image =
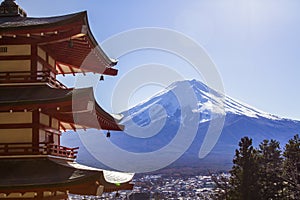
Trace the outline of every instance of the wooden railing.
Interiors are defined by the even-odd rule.
[[[57,88],[62,88],[66,89],[67,87],[57,80],[55,77],[51,76],[51,75],[50,71],[39,71],[32,73],[34,72],[26,71],[16,71],[14,72],[0,72],[0,84],[4,84],[23,83],[47,83]]]
[[[80,149],[78,147],[74,148],[71,148],[44,142],[45,143],[39,143],[38,146],[33,146],[32,143],[0,143],[0,156],[24,155],[50,155],[67,158],[75,159],[78,152],[76,150]]]
[[[78,152],[76,150],[80,149],[78,148],[80,147],[73,148],[65,147],[53,144],[47,144],[47,152],[49,155],[53,155],[55,156],[71,158],[75,159]]]

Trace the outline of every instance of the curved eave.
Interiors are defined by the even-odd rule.
[[[88,28],[87,31],[87,35],[88,35],[90,40],[93,45],[94,50],[96,51],[102,56],[106,59],[111,67],[116,65],[118,61],[114,59],[109,58],[107,55],[100,46],[96,40],[92,33],[89,25],[87,13],[84,14],[86,15],[84,19],[85,23],[86,24]]]
[[[86,13],[81,19],[83,23],[81,28],[81,32],[75,35],[75,34],[67,38],[67,40],[56,43],[47,43],[43,44],[43,47],[50,50],[51,52],[55,52],[55,58],[57,61],[57,69],[60,74],[72,74],[76,73],[76,70],[80,70],[84,72],[92,72],[107,75],[114,76],[118,74],[118,70],[111,67],[116,66],[117,61],[113,59],[110,59],[97,42],[94,37],[91,31]]]
[[[33,190],[34,191],[48,191],[67,190],[71,193],[85,195],[101,195],[102,192],[122,190],[129,190],[133,188],[133,185],[129,183],[131,179],[123,183],[118,187],[114,184],[106,181],[103,174],[103,170],[99,169],[95,170],[88,169],[88,167],[84,168],[80,168],[76,167],[76,163],[71,163],[67,161],[47,158],[27,158],[21,159],[0,159],[0,172],[1,176],[0,185],[0,193],[25,192]],[[103,191],[99,192],[99,187],[103,187]]]
[[[71,103],[69,98],[67,98],[66,105],[60,108],[60,112],[49,110],[48,112],[63,122],[65,122],[75,125],[70,127],[73,129],[76,129],[76,125],[79,125],[83,127],[93,128],[105,130],[111,130],[120,131],[124,130],[124,126],[119,124],[119,120],[115,119],[100,106],[95,99],[92,88],[86,88],[82,89],[76,89],[72,91]]]
[[[9,88],[0,88],[1,95],[0,102],[0,112],[9,112],[10,110],[13,112],[41,110],[40,112],[53,116],[66,125],[61,127],[64,130],[71,129],[75,130],[81,128],[85,129],[90,128],[119,131],[124,130],[124,126],[119,124],[119,121],[115,119],[108,113],[102,109],[95,99],[92,88],[76,89],[70,90],[50,88],[46,86],[36,86],[38,87],[25,88],[21,87]]]
[[[51,54],[57,62],[57,66],[56,66],[58,73],[63,74],[82,72],[91,72],[109,75],[116,75],[118,70],[111,68],[118,63],[114,59],[110,59],[98,44],[93,35],[88,24],[87,13],[86,11],[83,12],[56,17],[40,18],[5,17],[0,19],[0,40],[2,44],[36,44]],[[67,66],[66,70],[60,70],[59,63]]]

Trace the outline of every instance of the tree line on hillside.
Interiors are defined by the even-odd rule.
[[[230,172],[230,176],[212,176],[218,190],[213,195],[213,199],[218,200],[300,200],[300,139],[298,133],[286,144],[283,151],[280,148],[279,142],[275,140],[263,140],[256,149],[252,145],[252,139],[248,137],[242,138],[239,143],[239,149],[236,150],[232,168]]]

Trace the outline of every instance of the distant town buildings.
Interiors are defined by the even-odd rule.
[[[209,200],[212,193],[217,190],[211,176],[203,175],[188,176],[156,175],[144,175],[133,180],[135,185],[133,191],[129,191],[119,192],[116,198],[116,193],[105,194],[100,197],[89,197],[85,196],[84,198],[81,196],[70,195],[70,200],[80,200],[84,199],[91,200],[105,199],[140,200],[158,200],[162,199],[173,200],[197,200],[197,199],[201,200],[205,199]],[[227,173],[225,176],[229,176]]]

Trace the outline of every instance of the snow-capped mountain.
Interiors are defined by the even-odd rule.
[[[124,123],[129,119],[139,115],[143,112],[150,109],[153,105],[158,104],[162,105],[170,110],[177,110],[179,106],[177,100],[171,99],[175,97],[169,97],[174,95],[173,90],[180,90],[177,94],[181,95],[186,88],[184,87],[191,87],[197,99],[197,108],[192,110],[193,112],[197,112],[202,115],[200,122],[208,121],[212,119],[210,113],[227,115],[228,113],[232,114],[241,115],[253,118],[266,118],[272,120],[282,120],[282,118],[259,110],[244,103],[240,103],[240,102],[229,97],[221,94],[211,89],[201,82],[196,80],[189,81],[176,82],[171,85],[153,97],[149,100],[145,102],[141,103],[133,108],[129,109],[129,115],[127,114],[123,120]]]
[[[254,145],[258,145],[264,139],[275,139],[284,144],[297,133],[300,131],[300,122],[298,121],[281,118],[256,109],[217,92],[211,89],[204,84],[196,80],[186,81],[175,82],[165,89],[148,100],[122,113],[123,117],[122,122],[126,128],[124,133],[113,133],[110,141],[124,150],[137,154],[144,154],[148,156],[148,152],[156,152],[166,156],[162,157],[157,156],[149,159],[150,164],[163,162],[159,159],[167,159],[176,154],[179,159],[175,159],[170,166],[177,167],[184,166],[205,167],[209,168],[212,167],[220,169],[229,169],[231,165],[235,150],[238,146],[239,140],[244,136],[248,136],[253,139]],[[89,156],[84,147],[81,148],[78,160],[87,163],[98,165],[96,161]],[[69,136],[63,136],[63,141],[69,144],[82,146]],[[121,159],[116,154],[115,159]],[[88,148],[102,148],[96,146]]]

